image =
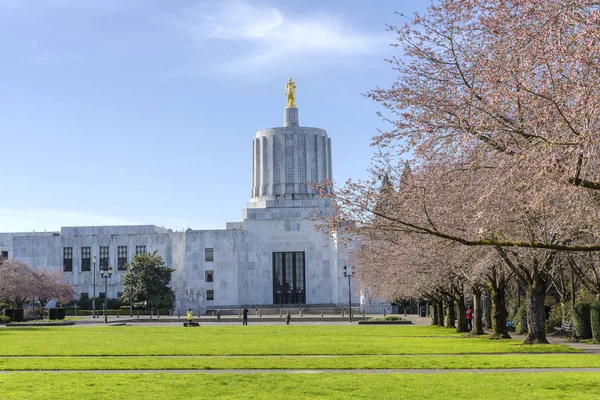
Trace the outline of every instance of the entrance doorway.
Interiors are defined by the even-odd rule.
[[[273,304],[306,304],[305,283],[305,252],[273,252]]]

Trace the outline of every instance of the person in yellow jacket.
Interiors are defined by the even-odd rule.
[[[188,309],[187,313],[187,317],[188,323],[191,323],[193,319],[193,313],[191,309]]]

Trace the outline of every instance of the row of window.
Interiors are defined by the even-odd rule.
[[[88,247],[81,247],[81,272],[87,272],[91,271],[92,258],[91,255],[91,247],[87,246]],[[73,272],[73,247],[63,247],[63,272]],[[118,270],[125,270],[128,262],[128,246],[118,246],[117,251],[117,266]],[[109,246],[99,246],[99,265],[100,269],[105,269],[109,267]],[[146,253],[146,245],[137,245],[135,254],[138,255]]]
[[[8,251],[1,251],[0,256],[0,258],[3,258],[8,259]]]
[[[63,247],[63,272],[73,272],[73,247]],[[117,270],[125,270],[128,262],[128,246],[118,246],[117,251]],[[91,247],[81,247],[81,272],[87,272],[91,271]],[[100,269],[106,269],[109,265],[109,246],[99,246],[99,265]],[[205,262],[214,262],[214,248],[205,248]],[[146,245],[136,245],[136,255],[146,253]],[[206,282],[212,282],[212,271],[206,271],[211,273],[209,281],[208,279],[208,275],[206,275]],[[8,258],[8,252],[3,251],[1,256]],[[3,256],[5,252],[7,256]]]

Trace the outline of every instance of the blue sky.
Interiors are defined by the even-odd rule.
[[[0,0],[0,232],[59,230],[61,226],[113,224],[154,224],[174,229],[224,229],[225,222],[241,220],[241,210],[250,199],[251,173],[251,141],[259,129],[282,125],[285,104],[284,83],[291,76],[296,82],[301,125],[325,128],[332,139],[334,179],[364,178],[374,150],[369,146],[370,138],[385,126],[375,114],[381,107],[360,95],[378,86],[388,87],[396,75],[384,60],[398,53],[391,46],[395,38],[384,26],[401,22],[395,11],[411,14],[426,8],[427,1],[299,1],[295,0],[267,1]]]

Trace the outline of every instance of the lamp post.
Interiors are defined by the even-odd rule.
[[[351,298],[351,279],[354,275],[354,271],[348,272],[348,267],[344,265],[343,269],[344,277],[348,278],[348,291],[349,311],[349,322],[352,323],[352,319]]]
[[[130,306],[130,317],[133,317],[133,276],[131,270],[131,265],[130,264],[129,269],[130,291],[129,296]]]
[[[93,259],[93,265],[92,269],[93,273],[93,290],[92,309],[92,314],[93,318],[96,318],[96,312],[95,303],[96,291],[95,272],[96,256],[94,256]]]
[[[101,270],[101,275],[103,279],[104,277],[105,283],[105,296],[103,305],[104,315],[104,323],[107,324],[107,301],[108,297],[107,288],[107,282],[108,278],[112,275],[112,267],[109,267]]]

